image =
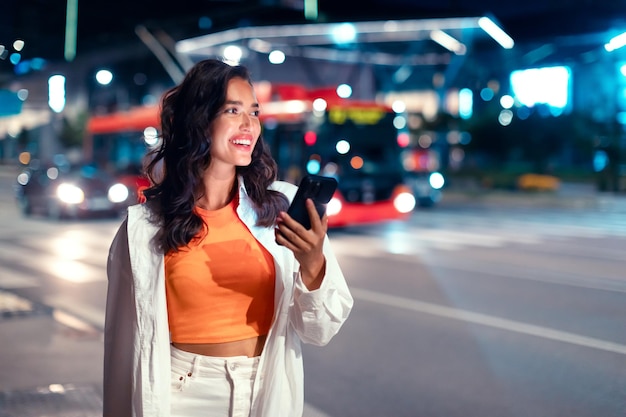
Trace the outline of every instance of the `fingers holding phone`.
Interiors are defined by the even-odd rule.
[[[309,289],[318,288],[324,275],[325,259],[323,253],[323,243],[326,235],[328,224],[327,217],[325,213],[326,205],[330,200],[338,185],[334,178],[314,175],[306,175],[301,181],[287,212],[281,212],[277,220],[275,236],[277,244],[284,246],[291,250],[300,264],[302,278]]]
[[[303,204],[310,228],[305,227],[302,223],[293,218],[288,212],[281,212],[277,220],[276,235],[276,243],[287,247],[297,255],[301,252],[305,252],[311,248],[317,246],[318,242],[323,241],[327,231],[327,217],[324,213],[321,218],[318,209],[312,199],[307,198]]]
[[[275,237],[277,244],[284,246],[293,252],[296,259],[300,264],[300,270],[303,282],[311,291],[319,287],[323,278],[325,269],[325,258],[323,254],[323,245],[327,229],[327,217],[325,214],[320,218],[315,205],[310,198],[304,201],[306,209],[310,218],[311,228],[308,229],[294,219],[287,212],[281,212],[277,220],[277,224],[275,232]]]
[[[338,185],[337,181],[333,178],[315,175],[306,175],[302,179],[294,197],[286,213],[282,213],[278,220],[277,236],[276,243],[289,247],[293,252],[305,250],[312,240],[318,241],[324,238],[327,230],[326,205],[332,197]],[[314,233],[305,233],[312,230]]]

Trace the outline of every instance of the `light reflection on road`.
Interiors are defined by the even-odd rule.
[[[54,255],[49,258],[50,272],[57,277],[64,280],[76,283],[82,283],[102,280],[102,268],[83,262],[91,256],[84,242],[94,233],[79,229],[70,229],[62,231],[59,235],[55,236],[44,242],[51,249],[48,251]]]

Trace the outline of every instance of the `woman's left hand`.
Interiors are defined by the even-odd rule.
[[[300,264],[302,279],[309,290],[313,290],[320,287],[325,271],[325,258],[323,254],[323,244],[327,229],[328,220],[326,214],[320,219],[312,199],[307,199],[306,205],[312,228],[308,230],[285,212],[281,212],[277,219],[277,225],[275,233],[277,244],[284,246],[291,250]]]

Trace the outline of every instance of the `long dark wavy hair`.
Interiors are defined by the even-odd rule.
[[[164,93],[161,103],[161,143],[146,156],[145,172],[153,185],[144,192],[153,216],[152,221],[159,225],[159,231],[155,237],[157,247],[165,253],[184,247],[205,227],[203,221],[194,211],[195,201],[204,194],[203,173],[211,163],[210,148],[212,143],[211,126],[225,102],[228,84],[231,79],[238,77],[248,81],[252,85],[249,71],[244,66],[231,66],[219,60],[208,59],[197,63],[186,75],[182,82]],[[281,193],[267,188],[277,178],[277,166],[261,136],[253,149],[251,165],[237,167],[235,172],[243,177],[246,190],[257,216],[257,225],[268,227],[273,225],[279,212],[287,209],[288,199]]]

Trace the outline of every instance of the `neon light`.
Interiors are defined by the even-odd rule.
[[[378,108],[333,108],[329,110],[328,115],[329,121],[334,124],[343,124],[348,120],[350,120],[356,124],[363,125],[373,125],[378,123],[385,115],[385,111]]]
[[[497,24],[487,17],[483,17],[478,20],[479,26],[490,36],[505,49],[509,49],[513,48],[514,44],[514,40],[505,32],[500,28]]]
[[[433,41],[437,43],[451,52],[453,52],[457,55],[463,55],[468,51],[465,45],[450,35],[445,32],[441,30],[434,30],[430,32],[430,37]]]
[[[459,91],[459,116],[463,119],[468,119],[472,116],[473,112],[473,93],[469,88],[464,88]]]
[[[536,104],[544,104],[561,109],[567,107],[569,99],[570,72],[569,67],[559,66],[557,67],[547,67],[516,71],[512,72],[510,78],[512,90],[517,100],[524,105],[528,107],[532,107]]]
[[[355,156],[351,158],[350,163],[351,167],[356,170],[360,169],[363,167],[364,163],[363,159],[359,156]]]
[[[407,147],[410,143],[410,138],[408,134],[403,132],[404,133],[399,133],[397,136],[397,142],[400,147]]]
[[[304,0],[304,11],[305,19],[310,20],[317,20],[318,16],[318,5],[317,0]]]
[[[76,55],[77,33],[78,0],[67,0],[66,19],[65,44],[64,56],[66,61],[73,61]]]
[[[612,38],[608,43],[604,45],[605,50],[609,52],[611,52],[621,48],[626,45],[626,32],[623,33]]]
[[[307,131],[304,136],[304,141],[306,145],[311,146],[315,144],[317,140],[317,136],[315,132],[313,131]]]
[[[48,80],[48,103],[50,107],[54,112],[59,113],[64,109],[66,103],[65,86],[65,77],[61,75],[52,75]]]

